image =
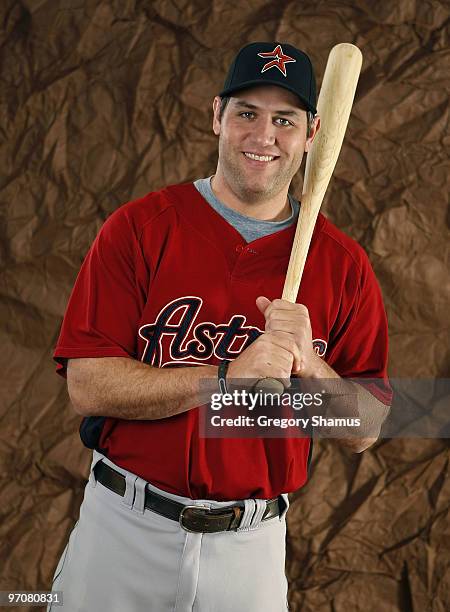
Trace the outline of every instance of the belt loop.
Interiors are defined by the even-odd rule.
[[[140,514],[144,514],[145,508],[145,499],[146,485],[147,485],[146,481],[139,477],[138,477],[134,484],[135,488],[135,492],[134,501],[132,505],[132,510]]]
[[[255,500],[251,499],[245,499],[244,502],[244,512],[241,521],[240,525],[237,529],[237,531],[249,531],[253,515],[255,511],[256,503],[255,505]]]
[[[94,469],[97,463],[98,463],[104,459],[104,455],[103,455],[94,449],[93,451],[93,455],[90,470],[88,481],[88,483],[91,487],[95,488],[97,484],[94,473]]]
[[[262,519],[265,511],[267,507],[267,502],[263,499],[255,499],[256,509],[250,524],[249,530],[254,530],[259,528]]]
[[[285,507],[281,513],[279,519],[280,521],[284,519],[290,504],[288,494],[286,493],[284,493],[279,496],[280,497],[281,497],[285,505]]]
[[[131,509],[133,505],[135,493],[135,482],[137,479],[139,477],[129,472],[127,472],[125,476],[126,487],[125,494],[121,501],[124,505]]]

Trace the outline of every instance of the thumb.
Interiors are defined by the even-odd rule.
[[[256,300],[256,305],[261,313],[264,314],[271,302],[269,299],[263,296],[259,296]]]

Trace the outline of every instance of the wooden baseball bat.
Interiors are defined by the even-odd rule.
[[[314,228],[321,205],[339,155],[350,115],[362,63],[362,53],[354,44],[342,43],[331,48],[327,63],[318,100],[317,109],[321,122],[319,131],[316,136],[307,157],[300,211],[282,296],[286,300],[295,304]],[[282,393],[285,388],[281,381],[271,378],[265,378],[258,381],[252,390],[276,393]]]

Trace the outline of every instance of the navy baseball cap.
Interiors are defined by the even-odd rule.
[[[313,67],[310,59],[306,53],[287,43],[271,42],[253,42],[241,48],[231,65],[222,90],[218,96],[223,97],[252,86],[261,85],[275,85],[285,88],[298,96],[308,110],[316,114],[316,84]]]

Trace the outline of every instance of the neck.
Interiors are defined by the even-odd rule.
[[[289,187],[272,197],[251,202],[246,201],[230,188],[226,181],[219,173],[214,175],[211,180],[211,188],[218,199],[230,208],[241,214],[258,220],[271,221],[282,221],[290,217],[291,213],[291,206],[287,195]]]

